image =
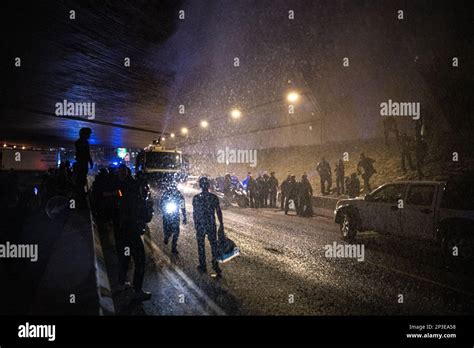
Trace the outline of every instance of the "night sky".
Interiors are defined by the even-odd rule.
[[[2,121],[0,141],[67,144],[75,140],[78,128],[88,125],[94,129],[92,144],[142,146],[161,134],[178,133],[181,126],[190,128],[188,143],[219,141],[235,133],[234,142],[250,140],[239,135],[247,133],[257,139],[261,130],[297,127],[320,127],[320,118],[325,120],[324,138],[328,141],[381,136],[380,103],[389,99],[420,102],[425,118],[445,131],[472,132],[473,56],[473,1],[228,1],[52,1],[45,4],[21,1],[2,1]],[[96,102],[96,118],[91,123],[54,116],[54,103],[64,100]],[[291,88],[306,93],[294,116],[288,117],[284,96]],[[237,124],[229,124],[227,113],[233,106],[245,110],[245,117]],[[319,141],[315,135],[303,133],[302,144]],[[203,118],[210,122],[209,130],[202,132],[197,127]],[[22,57],[21,68],[14,66],[14,57]],[[282,146],[299,145],[289,140],[280,141]],[[459,57],[459,67],[452,67],[452,57]],[[69,19],[70,9],[76,10],[76,20]],[[343,67],[343,57],[349,57],[350,67]],[[131,67],[124,67],[124,57],[131,59]],[[179,105],[185,105],[186,114],[178,114]],[[399,9],[404,11],[403,21],[396,18]],[[178,19],[179,10],[184,10],[185,20]],[[295,19],[288,20],[289,10],[294,11]],[[236,56],[240,62],[239,68],[233,65]]]

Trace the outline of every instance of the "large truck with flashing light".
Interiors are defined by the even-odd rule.
[[[168,183],[173,181],[179,183],[185,181],[187,177],[187,173],[189,165],[186,156],[176,148],[165,148],[159,141],[155,141],[139,152],[136,158],[135,171],[146,178],[149,184],[153,186],[162,187]]]

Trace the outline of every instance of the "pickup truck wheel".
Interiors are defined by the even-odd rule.
[[[350,240],[354,239],[357,233],[354,220],[351,216],[351,215],[347,213],[342,213],[342,218],[340,224],[340,229],[342,236],[343,240]]]
[[[474,238],[470,237],[465,233],[454,232],[446,235],[443,239],[442,245],[445,256],[451,258],[457,258],[465,260],[470,259],[471,261],[474,257]],[[457,256],[453,254],[455,250],[457,247]]]

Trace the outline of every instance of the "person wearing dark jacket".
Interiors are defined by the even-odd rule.
[[[312,217],[313,215],[312,201],[313,191],[311,184],[308,179],[306,174],[304,174],[299,184],[299,215],[305,217]]]
[[[269,184],[269,177],[266,171],[263,175],[262,178],[263,178],[262,185],[262,203],[264,208],[268,207],[269,205],[269,193],[270,189]]]
[[[296,177],[295,175],[291,175],[287,188],[287,195],[285,205],[285,215],[288,215],[289,208],[290,202],[291,200],[294,203],[296,212],[300,211],[299,210],[298,199],[298,187],[299,187],[297,182],[296,181]]]
[[[370,183],[370,179],[376,172],[375,168],[374,168],[373,164],[375,161],[374,159],[367,157],[366,157],[364,153],[360,153],[360,160],[357,166],[357,170],[359,175],[361,175],[364,181],[364,191],[368,194],[371,190]]]
[[[88,140],[92,132],[90,128],[81,128],[79,132],[79,139],[75,143],[75,156],[76,162],[75,169],[76,181],[75,194],[77,201],[77,206],[83,209],[86,205],[85,196],[85,187],[87,183],[88,168],[89,164],[91,169],[93,168],[93,162],[90,153],[89,144]]]
[[[260,174],[259,174],[256,180],[257,192],[257,207],[259,208],[263,208],[264,204],[262,203],[264,202],[265,188],[266,186],[265,181],[262,175]]]
[[[96,220],[99,232],[104,233],[106,225],[109,222],[113,219],[113,214],[117,196],[114,185],[114,181],[110,179],[110,174],[106,168],[101,168],[96,176],[91,188],[91,202],[92,212]]]
[[[332,184],[332,175],[331,168],[329,164],[325,159],[326,158],[322,157],[320,162],[317,165],[316,169],[318,172],[320,176],[321,193],[322,195],[326,195],[330,193],[330,191]]]
[[[268,181],[269,192],[270,204],[270,208],[276,208],[276,202],[278,187],[279,185],[278,180],[275,176],[275,172],[271,172]]]
[[[256,181],[253,177],[252,174],[249,174],[249,178],[247,181],[247,192],[249,200],[250,208],[258,208],[257,202],[258,198],[258,190]]]
[[[171,236],[172,236],[172,248],[171,252],[175,255],[178,255],[177,244],[180,231],[180,210],[182,214],[183,224],[187,224],[185,204],[184,197],[177,187],[177,182],[172,181],[162,195],[160,202],[160,209],[162,214],[164,238],[164,244],[167,245]]]
[[[194,196],[192,201],[193,209],[193,217],[198,247],[199,262],[198,271],[205,274],[207,271],[206,265],[205,244],[205,237],[207,236],[211,247],[212,259],[212,267],[219,277],[222,272],[217,262],[218,254],[218,241],[216,223],[215,217],[217,216],[219,223],[219,230],[223,230],[224,228],[222,212],[219,204],[219,200],[217,196],[209,192],[209,180],[205,177],[201,177],[199,180],[199,185],[202,190],[202,192]]]
[[[133,280],[133,288],[135,292],[135,299],[141,301],[151,299],[151,293],[143,291],[142,287],[143,285],[145,270],[145,251],[142,237],[144,224],[141,220],[140,213],[140,188],[138,182],[132,178],[128,167],[122,165],[118,168],[117,175],[118,207],[114,230],[119,262],[119,287],[124,287],[128,285],[126,281],[130,260],[132,257],[135,265]]]
[[[288,174],[287,178],[283,181],[280,187],[281,191],[281,210],[285,210],[287,196],[288,194],[288,186],[292,175]]]

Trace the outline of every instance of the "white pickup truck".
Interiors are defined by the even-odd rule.
[[[335,214],[335,222],[339,224],[343,239],[352,240],[359,231],[373,230],[382,233],[394,234],[411,238],[435,240],[447,255],[451,255],[456,247],[460,256],[469,258],[474,255],[474,184],[472,180],[442,181],[403,181],[385,184],[363,197],[339,200],[336,205]]]

